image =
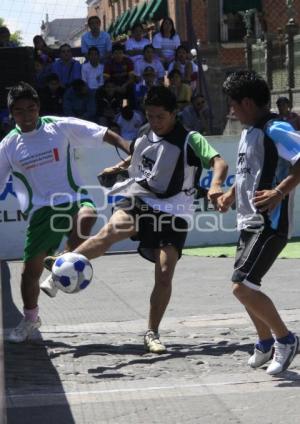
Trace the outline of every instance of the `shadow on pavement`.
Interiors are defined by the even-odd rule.
[[[4,347],[4,357],[7,411],[7,416],[8,424],[35,424],[39,423],[48,424],[52,423],[75,424],[74,419],[66,398],[62,395],[60,397],[60,405],[52,404],[50,394],[64,392],[61,380],[47,353],[46,347],[41,340],[34,340],[34,341],[17,345],[5,342]],[[6,262],[2,262],[1,272],[2,276],[3,323],[4,329],[13,328],[20,320],[22,315],[16,306],[13,301],[11,287],[11,277],[9,268]],[[40,395],[42,394],[49,395],[49,400],[48,405],[42,405],[37,401],[28,404],[28,399],[34,399],[34,395]]]
[[[114,372],[135,365],[149,365],[177,359],[195,356],[199,356],[199,361],[202,356],[213,356],[230,355],[237,351],[246,352],[250,352],[253,347],[253,344],[242,345],[225,341],[221,341],[217,343],[185,344],[168,344],[168,351],[164,354],[158,355],[146,353],[142,344],[123,344],[119,345],[107,344],[88,344],[76,346],[61,342],[46,341],[49,348],[62,349],[53,354],[53,358],[62,355],[68,355],[73,354],[73,359],[92,355],[96,355],[100,357],[111,356],[116,356],[120,355],[125,357],[124,361],[119,362],[105,366],[100,366],[96,368],[87,370],[89,374],[93,374],[93,377],[99,379],[108,379],[126,377],[128,375]],[[135,356],[138,358],[128,359],[128,356]],[[113,373],[106,372],[111,370]]]

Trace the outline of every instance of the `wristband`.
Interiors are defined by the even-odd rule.
[[[283,199],[285,195],[284,194],[282,190],[276,187],[275,186],[274,190],[281,195],[281,196]]]

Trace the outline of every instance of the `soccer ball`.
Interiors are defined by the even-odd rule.
[[[93,273],[93,269],[91,264],[89,260],[84,256],[80,254],[72,252],[68,252],[58,257],[55,261],[52,268],[52,277],[56,286],[61,290],[66,293],[76,293],[84,289],[88,286],[92,279]]]

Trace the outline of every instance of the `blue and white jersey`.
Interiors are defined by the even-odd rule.
[[[245,229],[251,231],[259,230],[264,227],[270,227],[281,234],[290,236],[291,232],[292,215],[294,191],[290,192],[272,212],[259,213],[253,203],[254,191],[271,189],[275,187],[288,175],[290,166],[296,163],[300,156],[300,136],[289,123],[278,120],[271,114],[266,117],[257,125],[243,130],[239,144],[236,168],[236,201],[238,230]]]

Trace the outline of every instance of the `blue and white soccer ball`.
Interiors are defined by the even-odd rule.
[[[86,288],[90,283],[92,279],[93,275],[93,269],[91,264],[89,260],[84,256],[80,254],[72,252],[68,252],[58,257],[54,263],[52,269],[52,277],[56,286],[61,290],[66,293],[76,293]]]

